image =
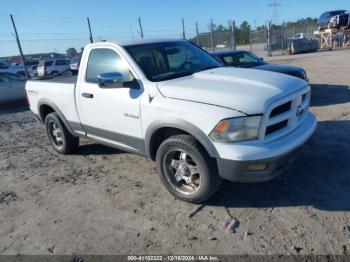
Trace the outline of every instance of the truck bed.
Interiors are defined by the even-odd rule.
[[[67,121],[76,123],[80,122],[75,105],[75,88],[77,76],[72,77],[58,77],[42,79],[38,79],[28,80],[26,84],[26,89],[29,101],[31,111],[39,116],[40,103],[44,103],[50,106],[56,111],[60,111]]]
[[[77,80],[77,76],[72,76],[68,77],[57,76],[57,77],[49,78],[45,78],[39,79],[41,78],[34,79],[29,80],[31,81],[47,82],[50,83],[60,83],[75,84]]]

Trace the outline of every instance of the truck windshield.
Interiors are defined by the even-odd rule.
[[[173,41],[169,42],[165,42],[139,45],[127,46],[125,48],[139,66],[150,81],[155,82],[163,81],[191,75],[198,72],[223,66],[223,65],[210,55],[200,48],[186,41]]]

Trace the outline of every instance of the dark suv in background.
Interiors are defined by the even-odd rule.
[[[349,12],[345,10],[338,10],[334,11],[328,11],[322,14],[320,17],[318,21],[318,30],[334,28],[349,27]]]
[[[263,58],[259,57],[252,53],[247,51],[239,50],[231,50],[227,51],[220,51],[212,53],[215,58],[227,66],[230,66],[242,68],[248,68],[252,69],[269,71],[287,74],[296,77],[300,78],[306,81],[308,81],[306,73],[303,68],[288,65],[276,64],[271,64],[263,60]]]

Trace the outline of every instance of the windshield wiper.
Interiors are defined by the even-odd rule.
[[[173,72],[172,74],[166,73],[170,75],[164,76],[160,75],[153,77],[153,80],[160,81],[162,81],[174,79],[176,78],[188,76],[193,74],[195,72],[189,71],[185,71],[181,72]]]

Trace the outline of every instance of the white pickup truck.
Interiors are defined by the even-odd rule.
[[[255,182],[266,181],[281,173],[292,160],[301,147],[315,131],[317,121],[313,114],[309,112],[310,86],[303,80],[282,74],[266,71],[225,67],[205,51],[193,44],[183,40],[142,40],[118,44],[104,42],[87,45],[83,53],[77,78],[27,81],[26,88],[31,110],[45,126],[53,148],[60,153],[69,154],[79,146],[79,137],[87,137],[101,143],[127,151],[138,153],[156,161],[161,181],[170,192],[178,198],[188,202],[199,203],[205,201],[217,191],[223,179],[239,182]]]

